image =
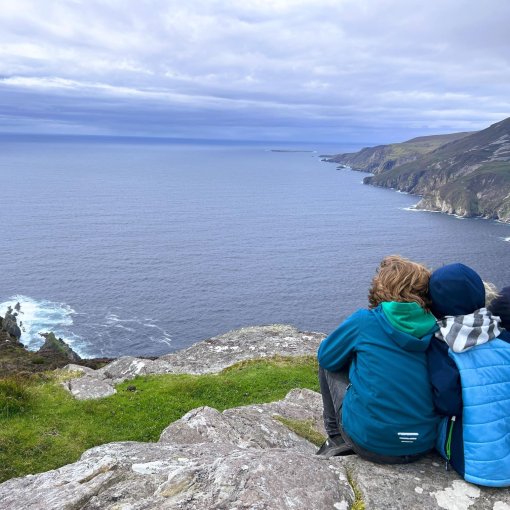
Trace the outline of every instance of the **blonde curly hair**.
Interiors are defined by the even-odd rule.
[[[430,306],[430,301],[428,295],[429,282],[431,271],[423,265],[409,260],[399,255],[391,255],[386,257],[382,260],[372,281],[372,284],[368,294],[369,308],[376,308],[380,303],[389,301],[404,302],[415,302],[428,311]]]
[[[485,292],[486,297],[485,300],[485,308],[489,307],[492,302],[493,301],[497,298],[501,296],[500,295],[497,288],[493,283],[485,281],[483,281]]]

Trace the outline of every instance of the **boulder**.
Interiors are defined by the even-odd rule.
[[[190,373],[195,374],[216,373],[240,361],[251,359],[258,359],[277,355],[284,356],[293,356],[314,355],[320,343],[325,336],[324,333],[302,332],[290,325],[272,325],[268,326],[258,326],[242,328],[198,343],[186,349],[162,356],[158,359],[167,361],[173,373]]]
[[[71,379],[62,383],[63,387],[69,391],[77,400],[87,400],[103,398],[110,396],[116,393],[116,389],[114,387],[109,381],[87,375],[79,378]]]
[[[191,444],[207,442],[222,442],[232,444],[244,448],[293,448],[305,453],[313,454],[316,449],[311,443],[295,434],[279,421],[278,417],[316,422],[315,418],[321,415],[322,407],[314,416],[312,411],[321,400],[320,394],[305,389],[301,390],[296,389],[291,391],[284,400],[275,403],[245,406],[226,410],[222,413],[209,407],[200,407],[189,412],[165,429],[161,435],[159,441],[165,443]],[[317,430],[325,434],[322,423],[317,423]],[[302,407],[295,403],[301,401]]]
[[[127,380],[131,380],[140,375],[172,373],[171,366],[163,360],[159,359],[154,360],[148,359],[144,359],[128,356],[124,356],[116,360],[97,370],[97,373],[100,378],[110,380],[112,384],[118,384]]]

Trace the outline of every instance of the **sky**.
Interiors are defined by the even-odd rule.
[[[510,116],[510,2],[504,0],[207,0],[0,0],[0,133],[83,134],[243,140],[288,140],[308,142],[389,143],[422,135],[477,130]]]

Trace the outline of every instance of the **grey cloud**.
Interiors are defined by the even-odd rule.
[[[414,0],[359,1],[307,0],[191,1],[127,0],[72,2],[20,0],[16,3],[4,1],[7,7],[0,10],[0,74],[8,79],[0,84],[2,114],[0,129],[9,130],[18,118],[22,129],[34,118],[34,129],[58,129],[63,121],[81,131],[100,132],[118,130],[124,133],[171,135],[182,130],[202,138],[204,133],[231,131],[267,134],[273,129],[292,137],[366,137],[368,132],[380,141],[443,130],[476,129],[509,115],[510,51],[507,33],[510,5],[501,0],[483,4],[469,0],[447,0],[443,2],[425,2]],[[73,86],[46,87],[43,80],[69,80]],[[43,117],[37,103],[44,102]],[[24,84],[18,78],[30,78]]]

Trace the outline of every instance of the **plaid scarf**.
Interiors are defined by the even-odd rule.
[[[481,308],[472,314],[457,316],[447,316],[437,322],[440,329],[434,334],[437,338],[446,342],[453,352],[459,353],[468,350],[474,346],[483,344],[497,337],[501,334],[502,330],[498,325],[501,321],[498,316],[494,316],[485,308]]]

